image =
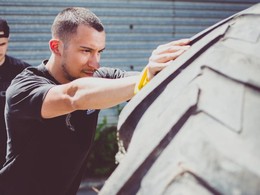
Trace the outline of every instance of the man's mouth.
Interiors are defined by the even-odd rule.
[[[83,70],[83,73],[87,76],[93,76],[94,72],[93,70]]]

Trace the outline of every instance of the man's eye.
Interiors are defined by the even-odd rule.
[[[84,53],[90,53],[92,51],[88,49],[82,49],[81,52]]]

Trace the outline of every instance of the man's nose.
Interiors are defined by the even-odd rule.
[[[93,69],[97,69],[100,68],[100,63],[99,65],[100,59],[99,54],[97,55],[92,55],[90,59],[89,60],[89,66],[93,68]]]

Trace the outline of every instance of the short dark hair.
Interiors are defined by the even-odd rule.
[[[88,9],[81,7],[68,7],[70,8],[66,8],[59,13],[56,17],[52,25],[52,35],[54,38],[58,38],[65,42],[69,41],[71,36],[77,32],[77,29],[80,24],[85,24],[83,25],[89,26],[100,32],[104,31],[104,29],[103,24],[102,24],[100,19],[92,12]]]

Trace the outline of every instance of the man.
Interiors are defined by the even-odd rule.
[[[20,60],[10,56],[6,55],[8,47],[9,37],[9,28],[8,24],[6,20],[0,18],[0,169],[1,169],[5,161],[6,149],[6,140],[7,142],[6,133],[6,129],[4,117],[5,99],[6,90],[7,88],[10,84],[13,78],[24,69],[24,68],[29,66],[30,65]]]
[[[99,110],[110,107],[133,98],[135,86],[140,76],[130,76],[125,72],[118,69],[106,68],[100,68],[99,62],[102,52],[105,48],[105,32],[101,21],[90,11],[84,8],[66,8],[57,15],[52,26],[52,38],[49,43],[51,54],[50,58],[37,67],[28,68],[16,77],[7,91],[7,103],[5,115],[8,129],[8,149],[7,160],[4,167],[0,172],[0,194],[9,195],[25,194],[30,195],[76,195],[86,164],[86,160],[95,132]],[[159,46],[154,51],[146,68],[147,80],[151,79],[158,72],[187,49],[188,40],[183,40]]]

